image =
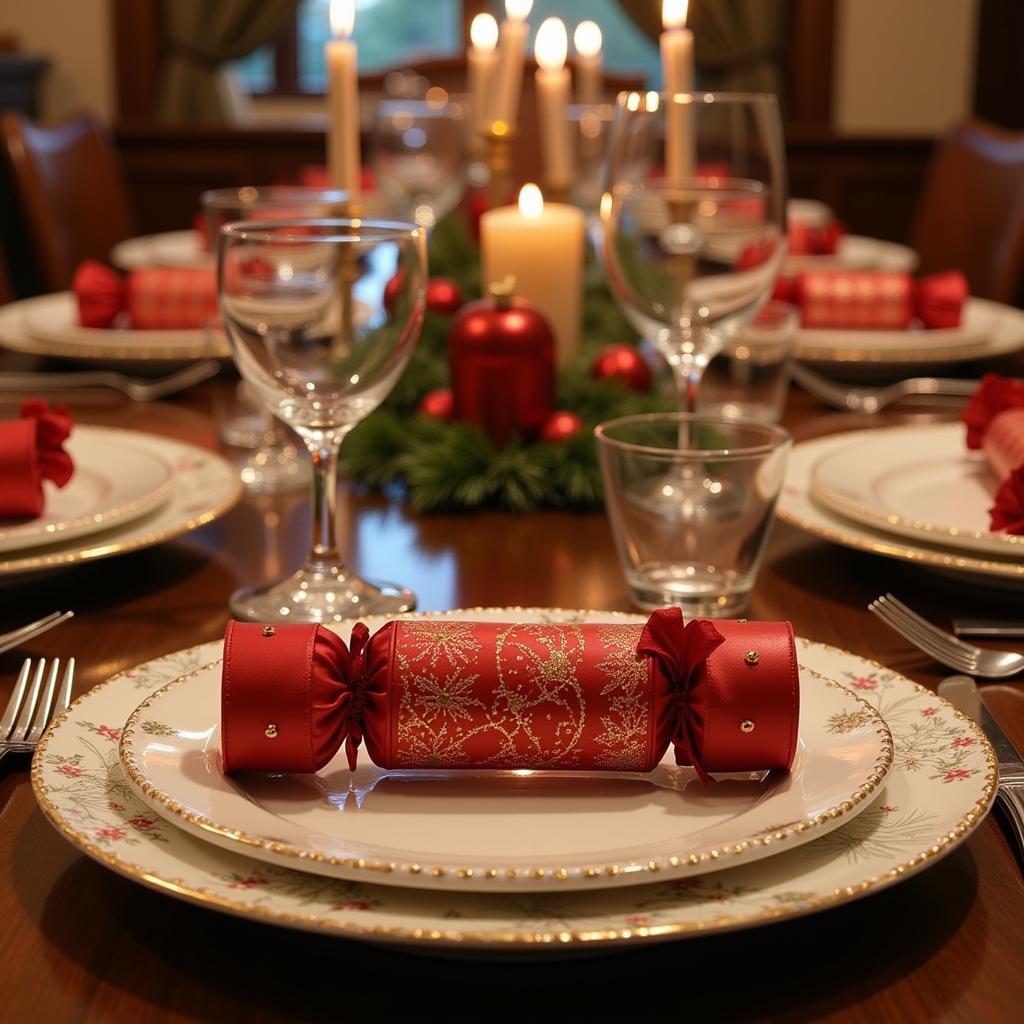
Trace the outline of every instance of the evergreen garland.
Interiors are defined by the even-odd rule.
[[[602,507],[602,487],[593,429],[599,422],[619,416],[672,409],[672,401],[631,391],[613,381],[591,379],[590,366],[602,347],[635,339],[635,334],[606,289],[597,266],[590,262],[585,278],[583,341],[576,359],[557,376],[556,408],[574,412],[584,423],[583,432],[559,444],[513,440],[500,450],[476,427],[460,422],[447,423],[416,413],[426,393],[448,385],[447,338],[452,318],[428,312],[417,348],[402,376],[383,404],[353,429],[341,449],[349,479],[376,489],[399,488],[416,512],[469,511],[490,507],[523,514],[544,507],[586,510]],[[452,278],[468,298],[479,295],[479,253],[461,222],[451,217],[437,226],[430,243],[430,276]]]

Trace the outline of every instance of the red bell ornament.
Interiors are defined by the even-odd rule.
[[[608,379],[617,381],[628,389],[641,392],[649,391],[651,384],[651,371],[640,352],[633,346],[625,344],[615,344],[603,348],[591,365],[591,376],[598,380]]]
[[[451,421],[454,414],[453,396],[450,389],[435,389],[424,395],[419,404],[417,410],[418,414],[445,422]]]
[[[564,442],[579,434],[584,428],[584,424],[581,418],[576,414],[566,410],[553,412],[542,425],[539,434],[540,440],[550,444],[555,444]]]
[[[465,306],[455,319],[448,340],[450,374],[456,418],[482,428],[498,447],[504,446],[514,435],[531,439],[552,411],[555,384],[554,335],[546,319],[533,306],[513,297],[514,281],[507,279],[490,287],[490,297]]]
[[[465,303],[464,295],[456,282],[448,278],[439,277],[430,279],[427,284],[425,298],[426,306],[429,311],[443,315],[454,315]]]

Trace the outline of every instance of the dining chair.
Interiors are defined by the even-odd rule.
[[[121,164],[107,128],[92,115],[80,115],[53,126],[39,126],[18,113],[0,114],[0,140],[36,267],[40,286],[49,292],[67,289],[76,268],[85,259],[107,260],[112,245],[134,234]]]
[[[1011,132],[977,120],[958,126],[939,143],[928,172],[924,192],[918,208],[913,238],[923,274],[959,268],[968,279],[972,296],[1010,303],[1020,296],[1024,263],[1024,134]]]

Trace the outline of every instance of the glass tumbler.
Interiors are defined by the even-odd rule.
[[[619,557],[634,603],[646,610],[676,604],[687,616],[732,617],[744,610],[757,575],[782,484],[791,443],[790,435],[778,426],[750,421],[707,417],[695,414],[667,413],[625,417],[603,423],[595,429],[604,483],[606,504]],[[682,494],[668,483],[676,474],[686,474],[716,499],[708,502]]]

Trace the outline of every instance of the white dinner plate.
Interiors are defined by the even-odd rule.
[[[790,198],[786,205],[787,220],[791,222],[799,222],[813,228],[823,227],[833,220],[834,215],[832,209],[825,203],[819,200],[800,198]]]
[[[812,469],[812,495],[831,510],[884,531],[930,543],[1024,559],[1024,537],[990,530],[988,509],[992,507],[999,484],[981,452],[966,448],[964,426],[958,422],[919,426],[888,427],[847,434],[847,445],[822,457]]]
[[[664,878],[704,873],[714,862],[756,860],[829,832],[869,803],[891,766],[891,736],[876,712],[848,690],[807,674],[802,676],[799,738],[793,771],[736,775],[702,788],[693,769],[676,767],[671,750],[653,773],[517,772],[492,770],[420,771],[378,769],[364,755],[355,774],[349,772],[343,750],[317,775],[259,774],[227,777],[221,770],[219,717],[221,659],[150,696],[126,722],[121,744],[121,765],[140,798],[173,823],[207,841],[245,851],[261,860],[355,881],[386,872],[389,884],[418,888],[502,891],[591,889],[633,884],[656,867]],[[515,621],[544,622],[544,613],[523,613]],[[386,624],[387,616],[365,619],[372,632]]]
[[[125,271],[148,267],[212,267],[215,262],[214,255],[202,248],[200,237],[194,230],[180,230],[135,237],[116,244],[111,251],[110,258],[114,265]]]
[[[236,467],[214,452],[175,440],[137,431],[111,431],[111,434],[130,438],[132,447],[152,454],[170,467],[174,482],[173,490],[164,502],[145,514],[117,526],[77,538],[0,554],[0,578],[100,559],[152,546],[207,524],[231,508],[241,496],[242,486]]]
[[[204,358],[229,358],[230,352],[226,337],[221,329],[167,330],[133,330],[122,328],[84,328],[79,325],[75,298],[70,292],[61,292],[18,301],[0,307],[0,344],[11,350],[30,354],[82,360],[124,363],[138,363],[156,360],[180,361]]]
[[[403,944],[424,949],[490,950],[539,956],[551,950],[636,945],[742,929],[803,916],[873,894],[921,871],[957,847],[982,821],[994,798],[997,774],[991,750],[978,727],[941,698],[878,664],[824,645],[798,640],[798,653],[803,670],[838,679],[879,710],[892,730],[895,747],[894,766],[872,806],[830,834],[767,859],[684,879],[661,880],[658,871],[647,874],[647,884],[598,891],[503,894],[416,890],[374,883],[381,875],[354,883],[264,863],[200,840],[163,820],[142,803],[124,779],[117,757],[117,741],[122,724],[143,697],[220,657],[221,642],[204,644],[139,666],[89,690],[45,734],[33,759],[32,786],[46,817],[76,848],[133,881],[188,902],[251,920],[379,943]],[[521,615],[519,608],[495,611],[505,618]]]
[[[795,444],[790,452],[784,485],[776,506],[776,513],[780,519],[815,536],[849,548],[879,555],[958,575],[975,582],[1016,587],[1024,585],[1024,560],[1012,557],[986,557],[940,542],[926,543],[863,524],[826,508],[813,499],[811,474],[814,466],[823,458],[847,446],[851,435],[847,433],[836,433]]]
[[[154,509],[170,496],[175,483],[168,463],[153,451],[134,442],[135,432],[108,428],[81,425],[75,427],[65,447],[75,466],[74,474],[65,487],[59,488],[44,480],[45,506],[42,516],[28,521],[0,520],[0,552],[59,543],[126,523]]]
[[[782,272],[784,276],[793,276],[803,271],[818,270],[870,270],[912,273],[918,268],[918,257],[913,249],[897,243],[856,235],[843,235],[834,254],[787,255]]]

